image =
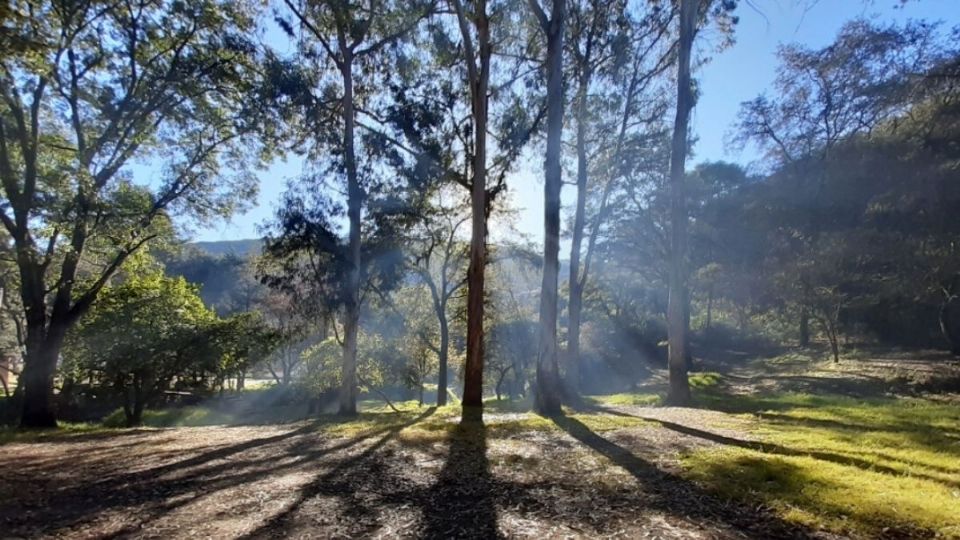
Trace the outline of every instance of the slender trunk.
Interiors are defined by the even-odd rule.
[[[352,51],[346,45],[345,29],[339,28],[340,47],[343,55],[341,68],[344,90],[342,102],[344,127],[344,158],[348,187],[349,256],[349,274],[347,280],[346,302],[344,308],[344,337],[342,375],[339,403],[339,414],[349,416],[357,414],[357,344],[359,325],[359,298],[361,263],[361,212],[363,201],[363,193],[359,182],[354,144],[354,135],[355,121],[352,70]]]
[[[484,358],[483,327],[484,305],[484,279],[486,260],[486,220],[487,204],[486,181],[486,151],[489,73],[492,48],[490,43],[489,26],[485,1],[478,1],[475,6],[474,24],[477,31],[478,59],[471,56],[467,59],[474,67],[479,60],[479,69],[471,69],[470,83],[474,138],[473,174],[471,190],[471,238],[467,284],[468,289],[467,308],[467,346],[464,373],[463,409],[461,418],[471,420],[482,416],[483,372]],[[469,31],[463,16],[462,7],[458,5],[458,15],[465,40],[469,38]]]
[[[943,293],[944,297],[941,303],[939,314],[939,324],[941,332],[949,347],[951,354],[956,356],[960,356],[960,338],[952,313],[953,306],[957,298],[957,293],[955,292],[960,281],[960,275],[955,275],[943,288]]]
[[[684,318],[684,330],[685,342],[684,347],[686,368],[688,372],[693,371],[693,358],[692,353],[690,324],[691,312],[690,291],[689,287],[683,287],[684,296],[683,300]]]
[[[502,385],[505,379],[506,375],[511,370],[510,366],[508,368],[501,370],[498,377],[495,387],[495,393],[497,401],[502,401]]]
[[[559,266],[559,243],[562,173],[560,162],[563,114],[563,75],[562,71],[563,51],[564,0],[554,0],[551,17],[545,30],[547,41],[547,143],[545,163],[544,210],[544,260],[540,304],[540,338],[537,367],[536,409],[542,414],[551,415],[561,413],[561,406],[557,357],[558,282]]]
[[[577,125],[576,140],[577,162],[577,196],[571,246],[568,285],[568,344],[566,357],[565,382],[568,390],[577,395],[580,390],[580,338],[583,289],[580,274],[581,247],[584,235],[587,187],[588,173],[587,164],[586,133],[587,93],[590,75],[589,68],[585,67],[579,86],[577,100]]]
[[[441,307],[442,312],[438,312],[438,319],[440,331],[440,342],[438,358],[438,374],[437,407],[446,405],[447,401],[448,371],[449,345],[449,329],[446,317],[445,308]]]
[[[960,356],[960,337],[955,328],[951,315],[951,311],[954,298],[952,296],[942,301],[939,313],[939,323],[941,332],[949,347],[951,354],[956,356]]]
[[[243,391],[245,386],[245,382],[246,370],[242,368],[239,372],[237,376],[236,386],[236,390],[239,392]]]
[[[695,20],[700,0],[680,0],[680,18],[676,116],[672,140],[670,167],[671,195],[670,199],[671,249],[669,275],[668,330],[668,345],[669,389],[667,401],[676,405],[685,405],[690,401],[690,395],[687,368],[687,338],[684,301],[688,299],[686,292],[685,261],[687,245],[687,213],[685,197],[685,166],[689,118],[694,98],[691,86],[690,69]]]
[[[805,307],[801,307],[799,323],[799,347],[807,347],[810,343],[809,318],[809,313]]]
[[[133,386],[133,404],[131,413],[127,419],[127,427],[133,427],[142,425],[143,412],[145,407],[145,397],[144,386],[146,383],[143,376],[135,375]]]
[[[708,292],[707,304],[706,311],[706,315],[705,330],[710,330],[712,322],[712,310],[714,295],[713,285],[711,285]]]

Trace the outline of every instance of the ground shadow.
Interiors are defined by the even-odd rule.
[[[487,456],[487,429],[481,419],[460,423],[449,437],[449,449],[447,458],[435,484],[430,487],[429,499],[441,503],[433,507],[423,507],[424,526],[421,537],[430,539],[467,538],[487,539],[500,537],[497,526],[497,516],[494,498],[493,481]]]
[[[724,445],[737,447],[769,454],[793,457],[811,457],[819,460],[857,468],[867,471],[903,476],[908,474],[899,469],[879,464],[875,462],[847,455],[813,450],[800,450],[773,443],[754,440],[746,440],[724,435],[661,419],[628,413],[600,407],[596,407],[592,410],[609,414],[636,418],[656,424],[664,428],[678,433]],[[960,481],[951,481],[913,471],[909,476],[914,476],[952,487],[960,487]]]
[[[774,538],[813,538],[810,532],[796,525],[788,523],[768,511],[730,502],[724,504],[692,482],[660,468],[596,433],[577,419],[569,416],[555,416],[550,419],[572,437],[634,476],[642,485],[644,490],[652,495],[648,505],[657,511],[687,518],[700,522],[709,522],[726,526],[749,538],[763,539]]]

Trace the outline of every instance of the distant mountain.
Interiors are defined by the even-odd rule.
[[[218,241],[202,242],[196,242],[191,244],[205,253],[217,257],[221,256],[232,255],[244,259],[260,254],[263,245],[261,239],[243,239],[241,240]]]

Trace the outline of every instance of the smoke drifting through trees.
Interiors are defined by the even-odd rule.
[[[583,394],[628,389],[653,372],[668,369],[670,402],[688,404],[687,374],[701,351],[722,343],[823,343],[835,361],[843,361],[845,341],[876,339],[960,350],[960,277],[956,247],[958,102],[956,42],[935,24],[880,25],[853,20],[829,47],[783,46],[774,92],[744,104],[735,139],[762,150],[761,162],[749,170],[728,163],[688,163],[696,138],[687,125],[698,96],[712,89],[696,85],[697,68],[710,49],[736,38],[734,1],[597,1],[285,2],[259,12],[259,5],[210,2],[174,8],[78,5],[73,12],[48,3],[3,22],[19,48],[3,56],[0,165],[2,185],[4,328],[26,358],[17,393],[23,426],[54,425],[57,404],[81,386],[112,388],[112,399],[127,399],[131,425],[165,393],[243,387],[252,372],[325,409],[335,392],[340,414],[356,415],[358,396],[445,403],[457,396],[467,420],[480,414],[486,397],[529,399],[546,415]],[[256,260],[169,253],[185,215],[205,219],[229,214],[251,196],[251,169],[279,153],[298,153],[307,163],[301,178],[291,179]],[[490,241],[489,227],[510,215],[508,191],[520,168],[542,166],[545,209],[542,245]],[[168,160],[158,184],[135,179],[133,160]],[[291,53],[252,38],[257,24],[278,25]],[[199,336],[212,343],[187,362],[181,346]],[[562,225],[569,214],[570,260],[561,260]],[[165,270],[205,284],[199,291],[160,275]],[[171,302],[143,312],[140,302],[161,292]],[[125,331],[152,345],[148,353],[123,340]],[[563,185],[576,189],[568,212],[560,206]],[[698,39],[705,28],[718,29],[719,44]],[[148,271],[139,257],[149,251],[159,262]],[[123,326],[133,312],[152,324]],[[216,277],[238,282],[228,291],[217,289]],[[259,345],[238,338],[243,332],[262,338]]]

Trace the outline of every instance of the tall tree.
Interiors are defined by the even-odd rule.
[[[422,227],[422,232],[416,242],[418,246],[411,255],[411,265],[427,286],[437,321],[439,343],[436,348],[438,363],[437,405],[446,405],[448,388],[448,371],[450,344],[450,334],[448,308],[449,301],[466,283],[462,273],[467,254],[459,234],[460,229],[469,219],[460,205],[450,205],[445,199],[444,194],[440,192]]]
[[[668,402],[678,405],[685,405],[691,397],[687,375],[687,333],[686,304],[689,300],[687,292],[685,261],[687,246],[687,219],[685,180],[686,174],[685,167],[687,152],[689,121],[690,112],[695,104],[691,76],[691,56],[698,13],[701,0],[680,0],[676,112],[671,147],[670,172],[670,229],[669,294],[667,319],[669,385]]]
[[[362,79],[363,72],[374,72],[385,59],[384,50],[407,34],[431,12],[431,6],[420,3],[410,6],[403,2],[369,0],[354,2],[346,0],[309,1],[283,0],[305,33],[315,41],[339,75],[339,96],[327,104],[322,96],[318,101],[326,108],[332,106],[340,132],[334,139],[346,185],[346,211],[348,223],[345,276],[342,295],[343,355],[339,410],[342,415],[355,415],[357,411],[357,339],[360,321],[362,269],[362,216],[367,195],[357,158],[357,118],[359,97],[356,90],[358,81],[369,84],[361,90],[373,92],[370,81]],[[317,53],[307,44],[303,57],[309,58]],[[322,141],[327,134],[318,132],[315,139]],[[284,23],[285,27],[294,38],[290,23]],[[326,126],[319,125],[318,131]]]
[[[541,414],[559,414],[561,410],[561,392],[559,376],[557,331],[558,313],[559,244],[562,177],[561,156],[564,105],[563,90],[563,47],[565,12],[565,0],[553,0],[549,15],[537,0],[529,0],[529,5],[546,39],[546,55],[544,64],[547,90],[547,135],[545,163],[544,210],[544,261],[540,303],[540,343],[538,349],[536,407]]]
[[[455,12],[462,40],[464,59],[467,69],[467,82],[470,90],[471,116],[473,128],[473,151],[472,176],[470,180],[471,232],[467,278],[468,295],[467,304],[467,330],[466,361],[464,371],[463,414],[465,420],[473,417],[482,407],[484,347],[483,340],[484,282],[486,262],[487,210],[487,160],[488,96],[490,80],[491,57],[493,49],[490,31],[490,22],[486,0],[474,1],[469,14],[460,0],[450,0]]]
[[[0,172],[5,202],[0,217],[15,246],[27,332],[21,425],[28,427],[55,426],[56,420],[52,399],[55,368],[67,331],[90,307],[122,262],[159,234],[158,223],[177,210],[203,219],[232,211],[240,194],[248,197],[253,183],[245,168],[250,152],[241,152],[254,128],[244,109],[257,73],[252,69],[255,49],[247,38],[255,27],[252,4],[226,1],[105,3],[89,0],[73,2],[13,2],[11,11],[23,15],[9,20],[5,32],[20,42],[37,46],[4,54],[0,61]],[[135,182],[129,165],[134,158],[162,165],[162,183]],[[231,161],[229,167],[220,167],[225,157]]]

